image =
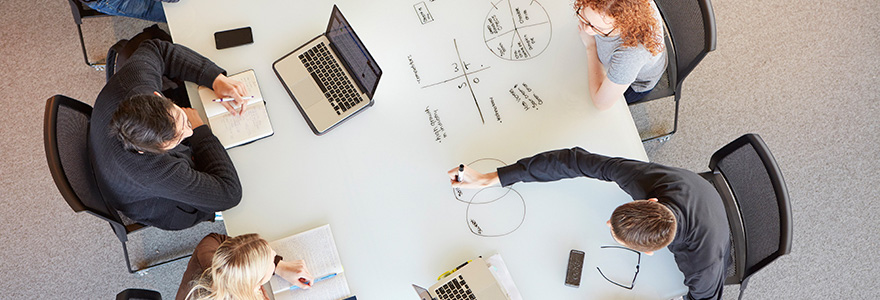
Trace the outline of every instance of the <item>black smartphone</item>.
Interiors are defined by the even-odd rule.
[[[216,49],[219,49],[217,50],[253,43],[252,31],[250,27],[245,27],[223,31],[216,32],[214,33]]]
[[[565,281],[565,285],[568,286],[578,288],[580,284],[582,272],[582,268],[584,259],[584,252],[579,250],[572,249],[570,252],[566,276]]]

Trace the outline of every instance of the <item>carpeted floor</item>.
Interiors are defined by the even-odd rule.
[[[878,299],[880,282],[872,273],[879,269],[880,215],[873,189],[880,185],[880,77],[880,3],[875,0],[821,1],[717,1],[713,2],[718,28],[717,50],[709,54],[684,83],[679,130],[667,143],[649,142],[645,146],[652,161],[703,172],[713,151],[746,132],[759,133],[771,148],[784,173],[792,199],[795,226],[793,251],[754,275],[744,299]],[[42,117],[46,98],[59,93],[91,103],[104,84],[104,74],[85,66],[68,4],[60,0],[8,1],[0,1],[0,58],[0,91],[3,114],[0,129],[0,263],[0,299],[111,299],[124,288],[146,288],[160,291],[167,300],[173,297],[186,263],[176,262],[139,275],[126,272],[119,243],[108,226],[89,215],[73,213],[60,197],[46,167],[42,138]],[[184,253],[208,231],[223,231],[222,223],[205,223],[193,230],[169,234],[154,229],[135,235],[129,246],[136,261],[144,261],[166,253]],[[128,37],[149,24],[120,18],[87,19],[84,29],[91,59],[99,60],[115,40]],[[631,108],[641,130],[652,133],[669,127],[671,100]],[[738,287],[726,288],[724,299],[735,299]]]

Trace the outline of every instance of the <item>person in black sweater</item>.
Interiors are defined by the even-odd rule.
[[[721,299],[730,247],[729,227],[722,200],[713,186],[699,175],[688,170],[622,158],[613,158],[590,153],[580,147],[545,152],[520,160],[514,164],[498,168],[496,172],[485,174],[466,168],[462,177],[457,182],[458,167],[448,171],[453,187],[478,188],[497,185],[508,186],[518,182],[544,182],[577,177],[588,177],[606,181],[613,181],[634,199],[644,199],[626,203],[616,208],[608,222],[612,237],[622,245],[649,255],[666,246],[673,255],[680,270],[684,275],[684,283],[689,289],[685,299]]]
[[[236,98],[236,103],[245,103],[240,97],[247,94],[242,83],[226,78],[225,71],[206,58],[185,47],[158,40],[145,40],[108,82],[96,99],[90,125],[89,146],[97,181],[102,195],[108,203],[128,217],[144,224],[168,230],[177,230],[191,227],[202,221],[215,219],[215,212],[231,208],[239,203],[242,191],[238,176],[230,158],[209,127],[204,125],[197,112],[190,108],[182,108],[160,94],[163,75],[212,87],[217,95]]]

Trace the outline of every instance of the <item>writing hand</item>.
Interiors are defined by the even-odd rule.
[[[245,112],[247,106],[247,102],[241,98],[248,95],[247,89],[243,83],[229,78],[222,74],[219,74],[215,79],[213,83],[213,92],[219,97],[230,97],[235,99],[232,102],[236,105],[240,106],[240,111],[236,112],[231,102],[221,102],[222,105],[233,115],[237,116]]]
[[[281,260],[276,268],[276,274],[302,289],[308,289],[314,281],[314,278],[308,270],[305,264],[304,260],[287,261]]]
[[[500,181],[496,172],[492,172],[487,174],[484,174],[465,166],[461,176],[456,180],[459,171],[459,167],[455,167],[447,172],[450,178],[450,183],[453,187],[468,188],[472,189],[481,188],[492,186],[500,186]]]

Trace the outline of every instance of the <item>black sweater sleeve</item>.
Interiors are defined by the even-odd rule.
[[[226,71],[196,52],[186,47],[154,39],[142,42],[138,48],[131,56],[126,63],[114,76],[120,76],[121,89],[128,92],[123,99],[133,95],[146,94],[161,90],[162,76],[179,79],[196,83],[200,85],[211,87],[215,78]],[[125,69],[133,69],[137,72],[126,72]]]
[[[635,199],[644,199],[653,188],[649,181],[641,181],[636,179],[654,164],[623,158],[613,158],[591,153],[581,148],[576,148],[548,151],[528,158],[524,158],[513,164],[498,169],[498,176],[503,187],[519,182],[544,182],[579,177],[586,177],[615,182]]]

